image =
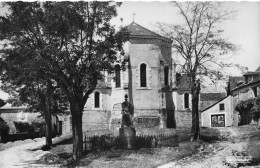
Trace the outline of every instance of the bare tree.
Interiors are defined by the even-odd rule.
[[[180,64],[183,73],[185,73],[189,78],[192,97],[192,136],[191,140],[198,140],[200,132],[199,125],[199,111],[198,107],[200,88],[200,81],[199,79],[200,75],[206,75],[212,77],[218,77],[222,75],[221,67],[226,65],[219,61],[222,56],[226,56],[229,52],[233,52],[237,50],[236,45],[232,44],[222,37],[223,33],[220,24],[229,19],[231,19],[235,11],[223,10],[223,3],[215,2],[184,2],[186,3],[173,2],[174,6],[179,10],[181,18],[184,20],[184,23],[179,25],[173,25],[161,23],[157,23],[161,33],[173,40],[173,45],[174,53],[181,57],[184,61]]]

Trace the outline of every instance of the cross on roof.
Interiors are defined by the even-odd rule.
[[[136,13],[134,13],[136,12],[132,13],[133,17],[133,23],[135,18]]]

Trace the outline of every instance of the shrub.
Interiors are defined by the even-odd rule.
[[[35,132],[39,132],[40,134],[40,136],[44,136],[45,134],[45,122],[42,120],[34,120],[31,124]]]
[[[18,133],[27,132],[33,132],[34,130],[33,126],[29,122],[15,121],[13,122]]]
[[[166,147],[173,147],[178,146],[179,142],[178,141],[178,137],[177,135],[169,134],[160,134],[156,135],[140,135],[136,136],[135,141],[135,147],[138,148],[158,148],[163,146]],[[98,149],[105,150],[113,148],[122,148],[122,142],[119,136],[114,137],[109,135],[101,135],[103,136],[93,135],[95,136],[85,137],[87,139],[82,143],[86,143],[82,145],[84,146],[87,146],[86,142],[91,144],[90,150],[94,150]],[[86,149],[88,147],[84,148]]]
[[[5,142],[5,140],[9,133],[10,128],[9,127],[5,121],[0,117],[0,142]]]

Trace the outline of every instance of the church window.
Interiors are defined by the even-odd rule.
[[[146,76],[146,64],[141,64],[140,67],[140,83],[141,85],[139,86],[143,87],[147,87]]]
[[[99,92],[95,92],[94,95],[94,107],[96,108],[100,108],[100,93]]]
[[[164,80],[165,86],[168,86],[169,84],[169,75],[168,77],[169,72],[169,68],[167,65],[164,69]]]
[[[185,93],[184,96],[184,108],[189,108],[189,93]]]
[[[117,88],[121,87],[121,82],[120,71],[120,67],[121,66],[117,65],[115,67],[115,80],[116,84],[115,87]]]

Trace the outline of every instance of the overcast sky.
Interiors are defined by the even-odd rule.
[[[225,2],[224,8],[229,9],[238,10],[235,19],[227,22],[222,25],[222,27],[225,31],[225,37],[231,42],[240,45],[241,49],[234,56],[226,61],[229,62],[238,63],[249,68],[249,70],[254,71],[260,66],[260,2]],[[156,30],[154,23],[158,22],[173,23],[177,24],[180,20],[180,16],[178,14],[178,10],[169,2],[139,2],[130,1],[126,2],[123,2],[122,6],[118,10],[118,17],[113,20],[114,24],[121,25],[120,18],[123,18],[123,25],[129,25],[133,20],[133,13],[135,13],[135,22],[151,30]],[[241,73],[238,71],[233,71],[229,73],[231,73],[234,75],[238,75]]]

